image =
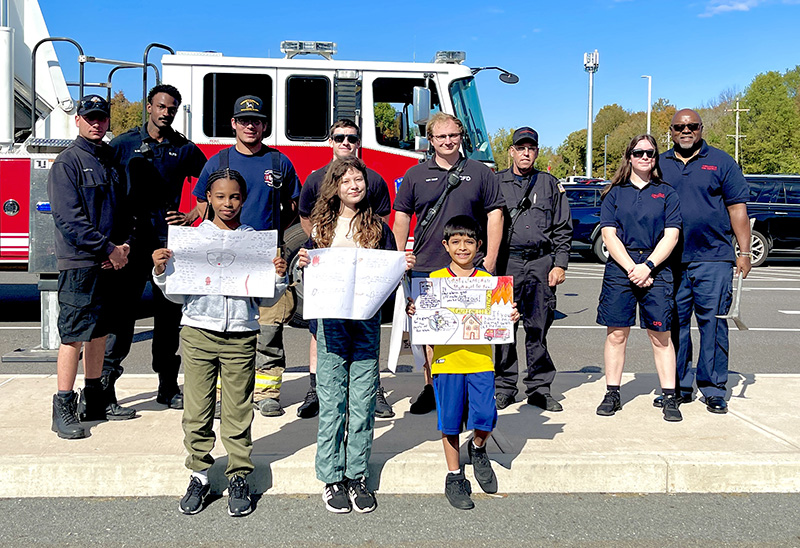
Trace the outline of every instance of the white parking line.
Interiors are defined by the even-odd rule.
[[[780,313],[788,315],[800,315],[800,310],[778,310]]]

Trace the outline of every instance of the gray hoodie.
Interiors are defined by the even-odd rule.
[[[275,295],[271,298],[236,297],[219,295],[175,295],[166,293],[166,271],[157,276],[153,271],[153,280],[168,300],[182,304],[182,310],[183,314],[181,324],[197,328],[218,332],[240,332],[259,331],[259,306],[268,307],[274,305],[284,293],[288,285],[288,279],[286,275],[276,279]],[[220,230],[213,222],[205,220],[196,228],[201,231]],[[254,231],[252,227],[245,225],[241,225],[235,230]]]

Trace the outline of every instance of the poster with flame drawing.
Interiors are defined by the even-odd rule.
[[[411,296],[415,303],[416,311],[411,320],[411,343],[417,345],[438,345],[507,344],[513,342],[515,336],[511,318],[513,298],[513,278],[509,276],[489,277],[418,278],[411,280]]]

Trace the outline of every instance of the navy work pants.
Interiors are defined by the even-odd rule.
[[[728,262],[709,262],[684,263],[680,265],[680,276],[675,273],[676,289],[677,330],[673,329],[672,336],[677,358],[677,385],[682,394],[691,394],[695,377],[692,367],[693,350],[691,334],[691,317],[694,312],[700,334],[700,346],[696,369],[696,378],[698,389],[705,397],[725,396],[728,373],[728,329],[727,320],[719,319],[714,316],[726,314],[730,308],[732,293],[732,264]]]
[[[555,289],[548,286],[548,275],[554,263],[550,254],[534,260],[524,260],[513,257],[509,258],[504,275],[514,276],[514,299],[521,315],[525,334],[527,373],[523,380],[527,397],[536,393],[547,394],[554,379],[556,370],[547,348],[546,334],[553,322],[556,305]],[[496,392],[513,396],[517,395],[518,367],[516,338],[513,344],[496,345],[495,353]],[[515,324],[515,333],[519,324]]]

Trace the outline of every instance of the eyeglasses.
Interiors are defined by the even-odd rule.
[[[631,151],[631,157],[639,159],[644,157],[648,159],[652,159],[656,157],[656,151],[653,149],[635,149]]]
[[[236,118],[236,123],[240,125],[245,127],[249,125],[258,126],[262,123],[262,119],[258,118],[250,117],[242,117],[240,118]]]
[[[438,141],[444,141],[448,138],[449,138],[453,141],[460,139],[463,135],[460,133],[452,133],[448,134],[444,134],[436,135],[431,136]]]
[[[686,124],[675,124],[671,125],[672,130],[678,132],[683,132],[685,128],[688,128],[691,132],[695,132],[699,130],[702,125],[701,123],[688,123]]]
[[[350,134],[334,134],[331,138],[335,143],[339,144],[344,143],[345,139],[351,144],[357,144],[360,140],[358,135]]]
[[[519,153],[523,153],[527,152],[532,154],[533,153],[538,150],[538,147],[534,146],[522,146],[514,145],[513,147],[515,151]]]

